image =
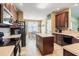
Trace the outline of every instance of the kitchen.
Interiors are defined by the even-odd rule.
[[[18,56],[16,55],[21,56],[21,55],[24,56],[24,55],[26,56],[30,56],[28,55],[34,56],[32,55],[36,56],[40,56],[41,54],[41,56],[45,55],[52,56],[71,56],[76,55],[76,56],[78,55],[79,56],[78,52],[79,50],[78,45],[79,47],[79,39],[78,41],[79,37],[79,15],[78,17],[79,11],[78,12],[79,6],[79,4],[71,3],[50,3],[46,4],[47,5],[46,8],[49,5],[50,6],[48,10],[47,8],[46,10],[41,7],[40,6],[46,5],[44,4],[37,3],[33,4],[35,3],[22,3],[24,4],[16,3],[2,3],[4,4],[0,4],[0,36],[1,34],[0,43],[0,54],[1,52],[0,56]],[[39,5],[39,9],[40,8],[42,8],[42,10],[38,9],[40,10],[36,9],[38,8],[34,9],[36,4],[40,4]],[[73,48],[73,51],[71,48],[73,47],[77,48],[77,51]],[[60,8],[56,7],[59,5],[61,6],[58,6],[62,8]],[[36,19],[40,19],[39,20],[35,20],[35,18],[36,16]],[[33,26],[33,23],[34,25],[36,21],[36,25]],[[23,55],[22,55],[22,51],[25,54]],[[24,11],[26,11],[26,15],[25,13]],[[30,11],[31,15],[29,13]],[[41,18],[44,17],[44,19]],[[61,47],[60,48],[60,49],[57,48]],[[24,50],[21,49],[25,48],[24,49]],[[2,52],[5,51],[5,53]],[[23,8],[26,7],[28,8]],[[32,8],[32,12],[31,10]],[[53,10],[54,9],[56,10]],[[32,38],[29,38],[30,37]]]

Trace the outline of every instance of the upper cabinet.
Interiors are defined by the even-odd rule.
[[[15,5],[11,3],[5,3],[3,4],[4,3],[0,4],[0,23],[8,23],[9,24],[15,22],[17,19],[17,13]]]
[[[56,17],[56,23],[55,21],[56,27],[57,29],[62,28],[68,28],[68,12],[64,12],[62,13],[56,14],[55,19]]]
[[[11,12],[11,15],[13,19],[13,21],[16,21],[17,19],[17,13],[15,5],[11,3],[5,3],[4,6],[6,8]]]
[[[24,21],[23,14],[23,12],[21,11],[17,11],[17,17],[18,21]]]
[[[0,5],[0,24],[1,22],[1,3]]]

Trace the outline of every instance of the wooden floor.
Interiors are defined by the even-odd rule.
[[[36,46],[36,39],[32,37],[30,38],[26,38],[26,44],[27,42],[26,47],[23,47],[21,53],[22,56],[42,56],[40,52]],[[63,56],[63,48],[59,45],[55,43],[54,44],[54,52],[51,54],[45,55],[48,56]]]

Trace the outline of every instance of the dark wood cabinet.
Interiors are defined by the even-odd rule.
[[[54,34],[55,36],[55,41],[54,39],[55,43],[56,43],[62,46],[63,44],[63,36],[58,34]]]
[[[13,20],[16,21],[17,19],[17,13],[15,5],[11,4],[11,5],[10,9],[11,7],[10,11],[13,15]]]
[[[59,28],[67,28],[68,26],[68,12],[64,12],[59,14],[58,14],[54,17],[56,17],[56,21],[55,24],[56,22],[56,26],[57,30]]]
[[[76,43],[74,44],[63,46],[63,55],[66,56],[79,56],[79,43]]]
[[[1,3],[0,5],[0,24],[1,22]]]
[[[76,56],[76,55],[64,49],[63,50],[63,56]]]
[[[73,37],[72,40],[73,45],[75,43],[79,43],[79,40],[77,38]]]
[[[67,45],[72,44],[72,37],[70,36],[59,34],[54,34],[55,36],[55,43],[59,44],[59,45],[63,46]]]
[[[2,13],[3,8],[2,10],[3,6],[4,5],[0,4],[0,22],[1,24],[3,17],[2,19],[3,15],[3,11]]]
[[[16,21],[17,19],[17,13],[15,5],[11,3],[6,3],[4,4],[3,4],[5,8],[9,11],[12,17],[13,21]]]
[[[39,35],[36,35],[36,44],[40,51],[42,55],[46,55],[52,53],[53,53],[54,47],[54,37],[43,37]]]
[[[54,36],[55,34],[55,43],[59,44],[59,45],[63,46],[76,43],[79,43],[79,40],[76,38],[72,36],[60,34],[53,33]]]
[[[15,5],[11,3],[1,3],[0,6],[0,23],[3,23],[3,19],[6,19],[4,18],[8,19],[6,17],[9,17],[9,18],[11,22],[15,22],[17,19],[17,13]],[[7,14],[9,15],[5,17],[3,16]],[[6,11],[6,14],[5,13]],[[10,16],[11,16],[12,17],[10,17]],[[8,21],[9,20],[7,20],[7,21]]]
[[[56,23],[56,28],[59,28],[60,26],[60,15],[56,15],[56,20],[55,25]]]

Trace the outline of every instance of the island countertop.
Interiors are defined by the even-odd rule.
[[[50,34],[42,33],[38,33],[36,34],[42,37],[54,37],[54,35]]]
[[[0,56],[9,56],[13,53],[14,49],[15,46],[13,45],[8,46],[0,47]]]
[[[63,50],[64,49],[78,56],[79,56],[79,43],[74,43],[76,44],[66,45],[68,46],[63,46]]]

